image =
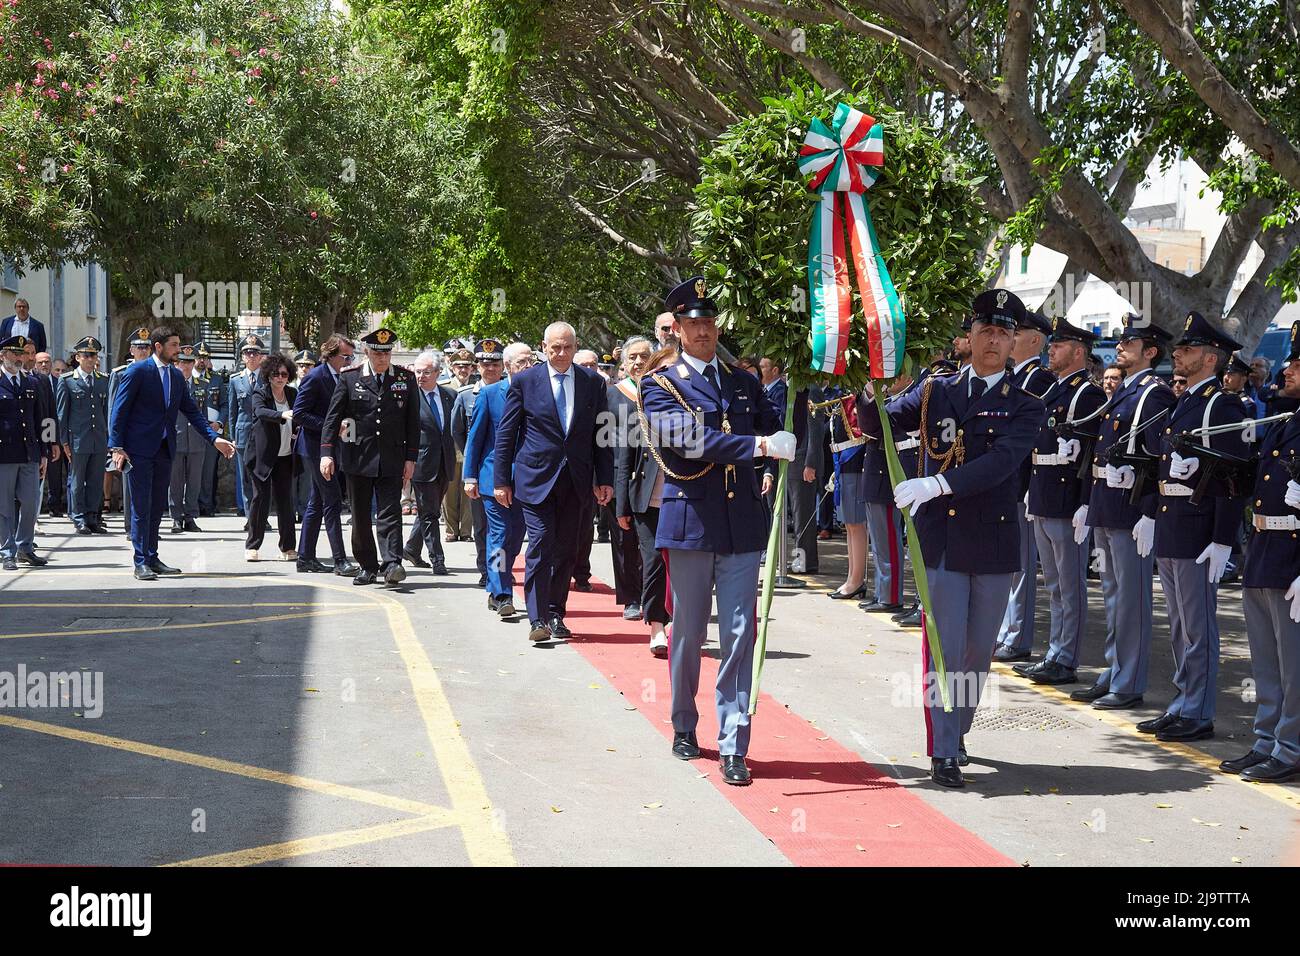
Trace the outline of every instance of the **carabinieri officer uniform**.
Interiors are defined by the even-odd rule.
[[[929,609],[940,634],[953,710],[945,713],[927,645],[923,643],[927,742],[933,781],[947,787],[965,786],[960,766],[967,761],[963,737],[970,727],[988,671],[1013,572],[1020,570],[1020,532],[1016,518],[1020,486],[1009,480],[1029,453],[1046,416],[1042,402],[1012,384],[1005,365],[1023,305],[1010,292],[996,288],[975,298],[971,330],[972,364],[956,376],[933,376],[888,410],[896,432],[919,430],[922,477],[902,481],[895,489],[895,505],[913,509],[933,606]],[[863,432],[878,439],[882,432],[878,415],[872,414],[861,421]]]
[[[103,349],[97,339],[87,335],[75,344],[78,367],[59,376],[55,392],[60,441],[71,453],[68,469],[69,495],[69,512],[78,534],[108,533],[102,517],[103,489],[108,443],[109,377],[94,367],[94,361]]]
[[[1051,368],[1059,377],[1042,397],[1049,416],[1032,452],[1027,510],[1050,601],[1050,642],[1044,658],[1035,664],[1016,665],[1014,670],[1038,683],[1055,685],[1074,682],[1087,616],[1088,528],[1077,521],[1080,511],[1086,516],[1079,459],[1082,452],[1080,436],[1095,438],[1098,431],[1098,412],[1106,402],[1105,392],[1091,382],[1087,373],[1087,355],[1096,335],[1058,318],[1053,322],[1049,348]],[[1069,434],[1059,434],[1060,426],[1068,426]]]
[[[1072,699],[1089,702],[1097,709],[1123,709],[1141,705],[1147,683],[1152,627],[1153,518],[1157,505],[1157,484],[1145,479],[1134,501],[1137,474],[1133,465],[1111,461],[1114,454],[1151,462],[1145,466],[1153,475],[1166,418],[1177,400],[1170,386],[1152,370],[1166,352],[1171,335],[1151,323],[1138,323],[1140,316],[1126,314],[1116,359],[1126,375],[1101,417],[1101,427],[1092,462],[1087,520],[1101,555],[1099,571],[1107,613],[1106,659],[1107,665],[1092,687],[1072,692]]]
[[[1252,498],[1255,533],[1246,551],[1243,579],[1243,606],[1256,692],[1255,743],[1243,757],[1222,762],[1219,769],[1261,782],[1281,782],[1300,777],[1300,485],[1293,476],[1300,471],[1300,415],[1274,425],[1264,438]],[[1292,325],[1290,351],[1281,395],[1300,398],[1300,321]]]
[[[737,786],[752,782],[744,760],[750,737],[749,702],[756,627],[759,558],[768,538],[768,513],[760,492],[757,466],[765,456],[792,460],[795,449],[794,434],[780,431],[783,412],[772,405],[754,376],[733,371],[717,359],[716,304],[706,296],[705,279],[695,276],[672,290],[664,305],[673,314],[682,352],[675,363],[661,371],[648,371],[640,381],[640,402],[649,426],[648,447],[665,476],[655,545],[666,552],[673,607],[670,661],[674,755],[687,760],[701,755],[695,733],[698,717],[695,700],[699,680],[701,652],[707,636],[713,593],[716,587],[720,658],[715,694],[720,728],[718,742],[724,781]]]
[[[1239,399],[1223,390],[1219,382],[1220,364],[1204,362],[1210,353],[1224,359],[1241,346],[1214,327],[1198,312],[1188,315],[1182,337],[1174,343],[1174,370],[1188,378],[1188,385],[1169,416],[1161,446],[1158,509],[1155,513],[1154,547],[1170,621],[1176,695],[1160,717],[1137,724],[1137,730],[1167,741],[1193,741],[1214,736],[1215,686],[1219,662],[1219,635],[1217,623],[1217,588],[1240,528],[1246,497],[1231,497],[1227,483],[1217,477],[1210,480],[1203,496],[1194,505],[1191,500],[1204,476],[1197,473],[1209,464],[1197,457],[1182,458],[1174,448],[1173,437],[1187,433],[1193,443],[1240,458],[1249,453],[1240,429],[1209,435],[1197,431],[1214,426],[1241,424],[1247,415]]]

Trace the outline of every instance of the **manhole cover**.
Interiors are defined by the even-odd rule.
[[[67,629],[74,630],[109,629],[121,629],[163,626],[168,623],[169,618],[80,618],[67,625]]]
[[[981,730],[990,731],[1013,730],[1063,730],[1076,729],[1081,725],[1050,710],[1035,708],[1011,708],[1013,709],[978,710],[973,719],[973,728]]]

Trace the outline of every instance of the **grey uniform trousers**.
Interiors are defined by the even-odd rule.
[[[1300,765],[1300,623],[1291,620],[1289,613],[1290,602],[1282,589],[1244,588],[1243,607],[1250,649],[1256,697],[1255,751],[1275,757],[1289,765]]]
[[[1009,599],[1005,604],[1001,627],[997,637],[997,643],[1010,647],[1017,651],[1029,651],[1033,648],[1035,629],[1035,607],[1037,595],[1037,569],[1038,557],[1035,533],[1026,518],[1026,507],[1022,501],[1018,507],[1021,572],[1013,573],[1009,587]]]
[[[1220,643],[1217,622],[1217,585],[1209,583],[1206,564],[1197,564],[1194,559],[1157,558],[1157,563],[1168,610],[1175,670],[1173,678],[1177,693],[1166,709],[1167,713],[1199,721],[1212,720],[1215,713],[1216,678],[1219,665]]]
[[[1110,589],[1105,652],[1108,669],[1099,679],[1112,693],[1124,695],[1143,694],[1146,690],[1152,630],[1153,587],[1152,582],[1153,554],[1140,557],[1131,530],[1126,528],[1093,528],[1093,538],[1102,555],[1100,574],[1104,592]]]
[[[1045,659],[1072,669],[1076,668],[1086,623],[1087,609],[1087,543],[1075,544],[1071,519],[1036,517],[1031,523],[1049,597],[1050,615],[1049,645]]]
[[[750,735],[749,706],[757,618],[756,611],[760,552],[729,554],[667,548],[668,577],[673,601],[673,616],[670,643],[670,673],[673,729],[677,732],[693,732],[699,719],[695,701],[699,680],[701,652],[706,639],[715,588],[720,649],[720,661],[714,697],[719,721],[719,755],[747,755]]]

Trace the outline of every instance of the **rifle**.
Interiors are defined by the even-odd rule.
[[[1248,495],[1254,486],[1258,458],[1243,458],[1213,449],[1193,441],[1194,431],[1173,436],[1170,438],[1172,449],[1182,457],[1193,457],[1199,458],[1201,475],[1190,499],[1191,504],[1198,506],[1213,479],[1223,480],[1226,484],[1229,498]]]

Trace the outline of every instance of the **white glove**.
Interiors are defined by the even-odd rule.
[[[784,431],[779,431],[766,438],[767,456],[774,458],[792,461],[795,456],[796,446],[796,437],[792,432]]]
[[[1107,486],[1111,488],[1126,489],[1133,487],[1135,483],[1135,472],[1132,466],[1124,465],[1118,467],[1108,464],[1105,469]]]
[[[925,477],[904,480],[897,485],[894,490],[894,496],[896,507],[900,509],[910,508],[913,517],[923,504],[943,494],[945,490],[937,477]]]
[[[1207,547],[1196,560],[1197,564],[1206,563],[1208,578],[1211,584],[1217,584],[1225,572],[1232,549],[1227,545],[1211,543]]]
[[[1283,597],[1291,601],[1289,612],[1290,619],[1296,622],[1300,622],[1300,577],[1297,577],[1291,584]]]
[[[1300,509],[1300,484],[1292,480],[1287,482],[1285,498],[1285,504],[1290,507],[1296,509]]]
[[[1076,439],[1064,439],[1058,437],[1058,456],[1063,456],[1069,462],[1075,462],[1081,452],[1081,443]]]
[[[1199,466],[1199,459],[1195,457],[1184,458],[1175,452],[1171,454],[1170,463],[1170,477],[1181,481],[1186,479],[1196,472]]]
[[[1074,539],[1077,544],[1082,544],[1087,538],[1090,532],[1090,528],[1087,524],[1087,517],[1089,509],[1087,505],[1080,505],[1076,511],[1072,519],[1072,524],[1074,531]]]
[[[1155,522],[1153,518],[1143,516],[1138,519],[1132,532],[1132,536],[1136,543],[1136,549],[1140,557],[1145,557],[1149,555],[1153,546],[1154,538]]]

